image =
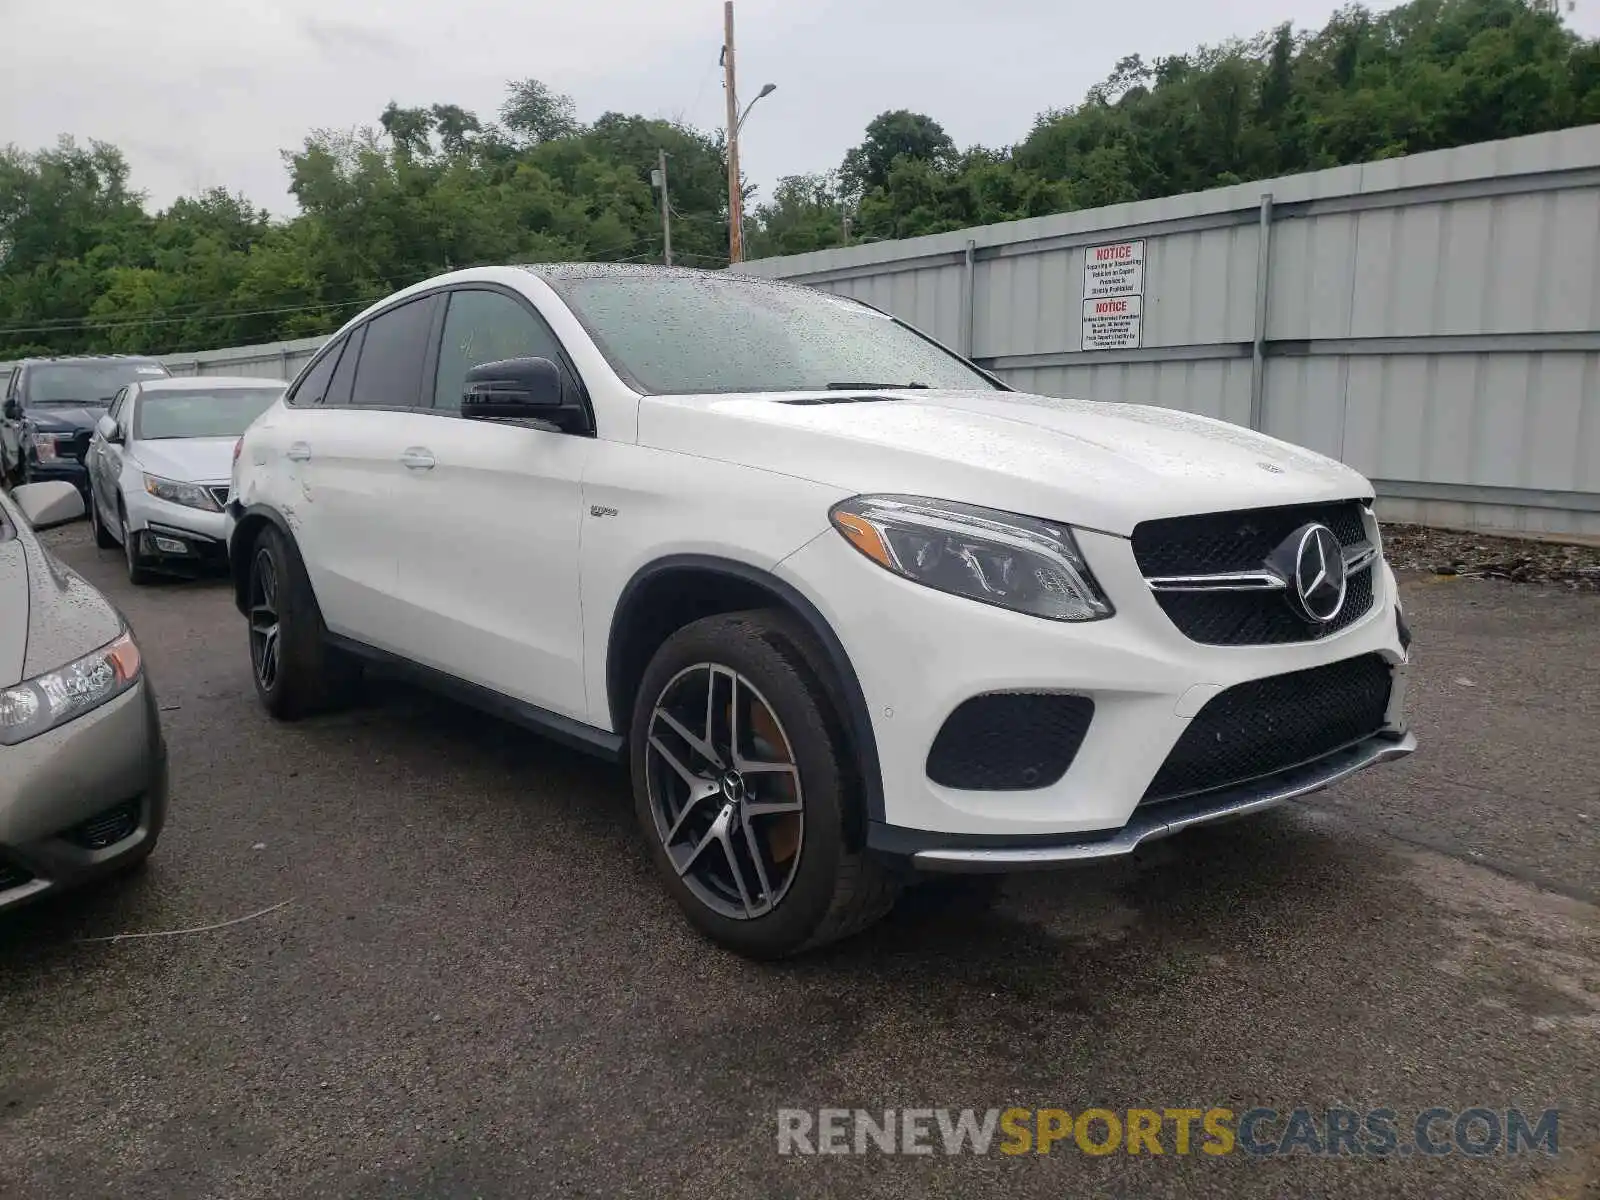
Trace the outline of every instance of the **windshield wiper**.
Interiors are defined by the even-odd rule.
[[[887,390],[891,389],[910,390],[930,390],[930,385],[919,382],[870,382],[836,381],[825,384],[825,390]]]

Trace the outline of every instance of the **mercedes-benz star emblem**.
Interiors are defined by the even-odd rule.
[[[1320,524],[1308,524],[1292,534],[1285,547],[1293,546],[1292,586],[1289,591],[1291,604],[1301,616],[1310,621],[1325,625],[1337,619],[1345,600],[1347,581],[1343,549],[1332,529]]]

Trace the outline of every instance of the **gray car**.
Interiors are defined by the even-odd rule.
[[[155,701],[132,635],[113,604],[47,552],[33,531],[83,517],[84,504],[74,485],[64,482],[45,482],[0,492],[0,910],[139,864],[156,847],[166,811],[166,752]]]

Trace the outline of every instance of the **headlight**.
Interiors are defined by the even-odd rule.
[[[140,675],[142,658],[130,634],[124,633],[106,646],[56,670],[0,690],[0,745],[15,745],[83,715],[130,688]]]
[[[175,481],[144,474],[145,490],[151,495],[163,500],[184,506],[220,512],[219,506],[206,488],[200,484]]]
[[[911,496],[864,496],[842,501],[829,512],[833,524],[858,550],[887,569],[929,587],[1023,613],[1063,621],[1089,621],[1111,616],[1114,610],[1101,593],[1068,528],[1045,521],[984,508]]]
[[[42,463],[59,460],[62,443],[70,442],[72,435],[35,431],[33,435],[33,443],[37,460]]]

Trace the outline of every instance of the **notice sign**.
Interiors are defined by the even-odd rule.
[[[1140,346],[1142,296],[1127,296],[1102,299],[1084,299],[1083,304],[1083,327],[1081,350],[1093,350],[1136,347]]]
[[[1140,346],[1145,240],[1139,240],[1085,247],[1081,350],[1133,348]]]

